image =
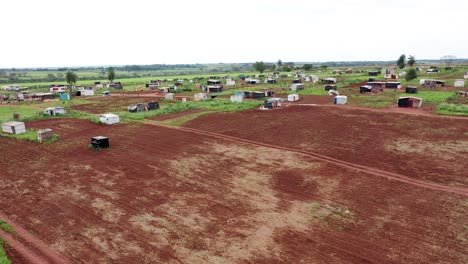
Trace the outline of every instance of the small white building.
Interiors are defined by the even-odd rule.
[[[248,78],[244,81],[246,81],[246,83],[251,84],[259,84],[261,83],[260,80],[256,79],[252,79]]]
[[[459,80],[455,80],[454,83],[454,87],[465,87],[465,80],[461,80],[461,79]]]
[[[120,121],[120,120],[119,116],[114,114],[109,113],[107,114],[102,114],[100,115],[100,119],[101,123],[109,125],[119,123]]]
[[[18,134],[25,133],[26,131],[25,123],[23,122],[12,121],[8,122],[2,123],[2,131],[5,133],[14,134]]]
[[[347,96],[341,95],[337,95],[339,96],[335,96],[334,100],[334,104],[336,104],[343,105],[347,103]]]
[[[298,101],[299,99],[299,95],[297,94],[289,94],[288,97],[288,101],[291,102]]]
[[[48,107],[50,108],[46,108],[44,111],[45,114],[52,115],[54,116],[58,114],[58,115],[62,115],[66,113],[65,109],[62,107]]]
[[[227,80],[226,78],[226,85],[229,86],[234,86],[236,84],[235,80],[231,79],[232,78],[228,78]]]
[[[203,93],[198,93],[194,94],[194,101],[203,101],[208,99],[208,98],[207,94]]]
[[[235,103],[239,103],[243,102],[243,96],[241,95],[234,95],[230,96],[230,101],[234,103],[235,101]]]
[[[290,88],[291,91],[296,91],[305,89],[304,88],[304,84],[298,83],[293,83],[295,84],[291,84],[289,88]]]
[[[166,93],[165,95],[165,99],[168,100],[174,100],[175,96],[175,94],[173,93]]]
[[[78,87],[77,90],[77,95],[80,96],[94,96],[95,94],[94,89],[93,89],[90,87]]]

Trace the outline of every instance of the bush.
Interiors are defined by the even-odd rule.
[[[410,81],[417,78],[417,73],[416,69],[409,69],[407,72],[406,77],[405,75],[405,80],[408,81]]]

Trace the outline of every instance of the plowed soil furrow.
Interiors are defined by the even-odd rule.
[[[14,222],[10,219],[2,212],[0,212],[0,218],[8,223],[15,231],[15,237],[9,234],[0,229],[0,236],[20,255],[30,263],[36,263],[40,264],[47,263],[57,263],[64,264],[71,263],[67,258],[57,252],[53,250],[42,241],[31,234],[26,230],[19,225]],[[18,237],[26,242],[28,246],[20,242],[16,237]]]
[[[378,169],[366,166],[351,163],[333,158],[313,152],[300,150],[297,149],[279,146],[253,141],[241,138],[229,136],[211,132],[185,127],[176,127],[163,125],[166,127],[172,128],[197,134],[201,135],[210,136],[216,138],[239,142],[259,146],[298,153],[329,163],[335,164],[345,168],[352,169],[377,176],[386,178],[390,180],[395,180],[401,182],[428,189],[452,193],[468,196],[468,189],[460,187],[452,187],[411,178],[407,176]],[[161,125],[148,121],[146,123],[157,125]]]

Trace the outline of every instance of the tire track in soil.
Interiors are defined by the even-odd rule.
[[[8,245],[22,257],[32,264],[47,264],[52,263],[69,264],[73,263],[69,259],[57,252],[52,249],[46,244],[42,241],[34,236],[26,230],[8,218],[4,213],[0,211],[0,218],[6,222],[12,227],[15,232],[14,236],[0,229],[0,235],[8,244]],[[25,243],[20,242],[20,240],[24,240]]]
[[[253,145],[291,152],[301,154],[325,162],[340,166],[346,168],[384,178],[391,180],[395,180],[402,183],[411,184],[411,185],[428,189],[468,196],[468,189],[461,187],[453,187],[415,179],[401,174],[389,172],[375,168],[356,164],[322,155],[314,152],[301,150],[252,141],[247,139],[240,138],[191,128],[185,127],[178,127],[152,122],[145,119],[144,123],[193,133],[205,136],[210,136],[214,138],[223,139],[231,141],[241,142],[247,144]]]

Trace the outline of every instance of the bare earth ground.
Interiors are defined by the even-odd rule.
[[[396,263],[465,263],[468,255],[468,235],[466,224],[468,217],[468,196],[425,189],[333,165],[297,153],[226,140],[140,123],[112,126],[104,126],[77,119],[52,119],[26,123],[29,128],[51,128],[62,137],[58,142],[48,145],[1,138],[0,151],[6,158],[0,159],[0,208],[8,217],[74,263]],[[275,111],[251,111],[229,114],[217,114],[201,117],[189,123],[190,127],[263,142],[319,152],[340,159],[400,173],[418,179],[449,185],[466,187],[467,175],[462,163],[467,157],[467,121],[341,109],[332,107],[291,107]],[[112,148],[100,151],[87,150],[90,136],[109,135]]]
[[[434,116],[399,114],[380,111],[371,111],[357,108],[317,106],[318,107],[292,106],[271,111],[262,111],[254,110],[233,114],[215,114],[201,117],[188,123],[189,127],[276,145],[314,151],[328,156],[354,163],[383,169],[420,179],[451,185],[468,186],[468,173],[465,166],[468,155],[468,118],[460,118],[456,119]]]

